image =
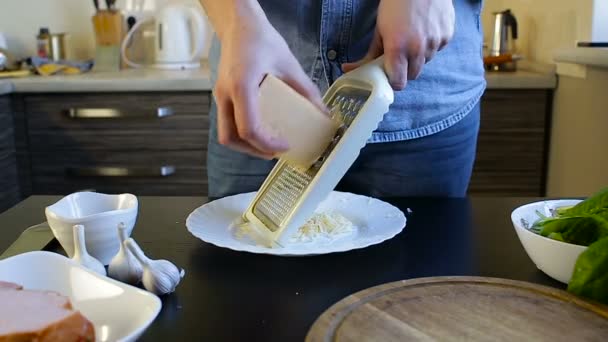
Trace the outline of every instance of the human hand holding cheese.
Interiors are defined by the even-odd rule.
[[[287,160],[291,165],[306,169],[314,163],[322,154],[332,140],[339,127],[339,122],[331,118],[314,104],[279,79],[271,75],[267,75],[260,86],[259,101],[261,129],[276,138],[287,142],[289,148],[277,155],[283,159]]]
[[[217,107],[217,122],[218,140],[221,144],[242,152],[268,159],[293,147],[286,141],[270,134],[263,128],[258,97],[260,85],[267,75],[273,75],[287,84],[296,92],[321,108],[323,107],[319,90],[303,70],[284,39],[268,20],[262,8],[256,0],[230,1],[200,0],[211,21],[221,43],[221,55],[213,93]],[[289,112],[281,114],[292,116]]]

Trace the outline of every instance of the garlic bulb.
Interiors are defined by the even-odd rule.
[[[108,268],[108,275],[117,280],[134,285],[138,284],[141,280],[143,272],[143,268],[141,264],[126,247],[124,244],[127,237],[128,239],[126,227],[122,221],[118,226],[118,236],[120,243],[120,248],[117,254],[112,259]]]
[[[125,245],[140,262],[143,266],[143,272],[142,281],[145,289],[155,294],[160,295],[167,294],[173,292],[186,272],[182,269],[181,271],[172,263],[166,260],[152,260],[147,258],[136,242],[131,237],[125,241]]]
[[[104,276],[106,275],[106,271],[104,265],[98,260],[88,254],[85,241],[85,227],[82,225],[73,225],[74,250],[74,254],[72,260],[87,268]]]

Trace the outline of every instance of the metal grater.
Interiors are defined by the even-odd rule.
[[[284,160],[279,160],[261,187],[256,196],[243,216],[245,221],[251,223],[253,238],[261,244],[270,247],[281,247],[313,213],[317,206],[334,188],[352,164],[393,101],[393,92],[382,68],[382,58],[370,63],[340,77],[330,88],[323,98],[333,118],[342,124],[333,139],[319,159],[307,170],[300,169]]]

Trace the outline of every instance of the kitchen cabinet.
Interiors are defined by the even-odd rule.
[[[530,196],[541,196],[545,195],[546,171],[551,113],[552,91],[545,89],[502,89],[498,90],[488,89],[482,98],[480,130],[478,139],[476,160],[469,190],[470,194],[483,195]]]
[[[10,208],[21,200],[21,196],[19,184],[17,159],[15,145],[15,128],[10,100],[9,96],[0,96],[0,212]]]
[[[205,162],[208,128],[208,115],[210,103],[210,93],[206,92],[112,93],[26,94],[21,97],[27,121],[32,192],[38,194],[65,194],[79,190],[92,189],[102,192],[129,192],[139,195],[205,195],[207,190]]]
[[[171,92],[63,93],[19,94],[13,97],[17,131],[21,130],[26,137],[17,149],[17,157],[22,197],[31,194],[63,194],[86,189],[112,193],[129,192],[139,195],[186,195],[203,196],[207,194],[206,156],[209,123],[210,91],[177,91]],[[481,121],[476,160],[469,193],[473,195],[537,196],[544,195],[552,91],[547,89],[489,89],[482,98]],[[15,163],[14,156],[4,153],[3,163]]]

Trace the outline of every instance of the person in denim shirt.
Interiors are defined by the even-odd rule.
[[[274,164],[272,156],[288,147],[286,143],[262,131],[258,125],[257,93],[260,82],[267,73],[275,75],[318,106],[322,107],[321,95],[341,74],[384,54],[384,67],[395,94],[395,102],[336,189],[378,197],[389,196],[434,196],[461,197],[466,195],[475,157],[479,120],[479,100],[486,86],[482,61],[482,35],[480,23],[482,0],[200,0],[216,32],[209,55],[214,99],[211,110],[208,155],[209,197],[219,197],[257,190]]]

